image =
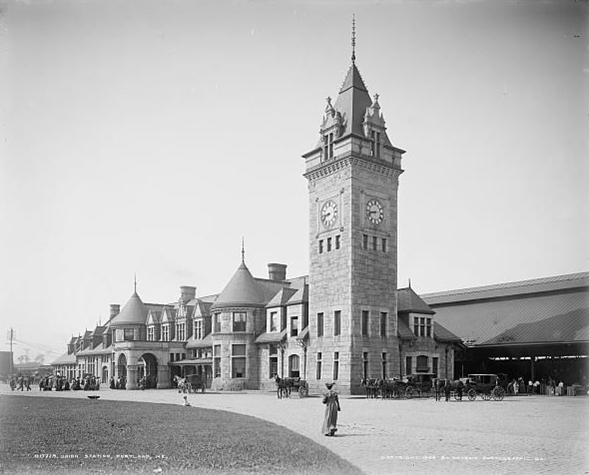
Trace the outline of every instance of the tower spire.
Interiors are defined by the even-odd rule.
[[[244,238],[242,235],[242,247],[241,252],[242,260],[242,264],[245,263],[245,251],[244,242]]]
[[[352,42],[351,40],[352,48],[352,54],[351,59],[353,64],[355,64],[356,57],[355,52],[356,41],[355,26],[355,14],[353,14],[352,23]]]
[[[136,293],[137,287],[137,282],[136,273],[134,273],[134,293]]]

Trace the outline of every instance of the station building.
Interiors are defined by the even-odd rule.
[[[96,375],[105,382],[112,378],[125,377],[127,389],[137,389],[137,381],[145,375],[157,388],[169,388],[176,375],[201,374],[209,386],[216,390],[274,389],[274,376],[299,377],[307,381],[311,391],[318,391],[328,382],[335,381],[342,393],[363,393],[362,379],[399,377],[418,372],[430,372],[446,378],[454,375],[454,352],[462,347],[460,338],[439,323],[434,310],[410,288],[397,289],[397,195],[403,150],[393,145],[389,137],[377,95],[370,96],[352,53],[352,61],[335,102],[328,97],[317,143],[303,156],[308,189],[310,270],[308,275],[288,279],[285,264],[269,263],[267,278],[254,277],[249,271],[242,252],[242,261],[224,289],[216,295],[197,297],[195,287],[183,286],[176,301],[167,304],[142,302],[136,288],[123,308],[112,304],[109,322],[70,339],[67,353],[52,363],[56,370],[67,376]]]

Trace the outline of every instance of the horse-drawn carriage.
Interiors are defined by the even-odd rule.
[[[195,393],[199,390],[204,394],[206,387],[206,382],[203,376],[196,374],[190,374],[183,378],[178,376],[174,377],[179,393]]]
[[[407,375],[403,381],[405,384],[405,397],[409,398],[418,397],[430,397],[432,392],[433,382],[436,376],[434,373],[419,373],[415,374]]]
[[[275,381],[277,388],[277,396],[279,399],[284,397],[288,398],[293,390],[296,390],[301,398],[307,397],[309,392],[308,384],[307,381],[303,380],[299,377],[294,377],[280,378],[277,374],[275,377]]]
[[[459,379],[464,383],[465,391],[470,401],[475,400],[478,394],[483,400],[491,400],[491,399],[499,401],[503,400],[505,396],[505,389],[500,384],[499,377],[495,374],[470,374],[465,378]]]

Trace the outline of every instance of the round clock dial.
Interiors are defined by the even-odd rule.
[[[334,225],[336,221],[337,215],[337,204],[330,200],[324,203],[321,209],[321,220],[325,226],[330,227]]]
[[[370,199],[367,203],[366,209],[367,217],[370,222],[374,224],[379,224],[383,221],[384,217],[384,213],[383,206],[379,201],[375,199]]]

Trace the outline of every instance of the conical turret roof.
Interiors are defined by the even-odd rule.
[[[265,305],[264,293],[243,261],[240,266],[212,306],[211,309],[217,309],[225,307],[260,307]]]
[[[145,324],[148,314],[148,310],[137,293],[136,290],[121,311],[111,322],[112,326],[120,325],[139,324]]]
[[[357,135],[364,136],[363,123],[367,108],[372,105],[372,101],[358,69],[353,62],[349,69],[334,106],[335,110],[341,113],[344,118],[344,129],[341,136],[345,136],[352,133]]]

